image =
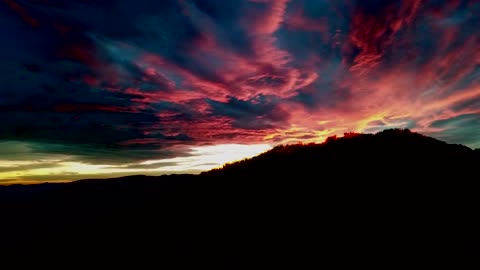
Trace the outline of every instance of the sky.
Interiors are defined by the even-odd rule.
[[[277,145],[301,142],[322,142],[329,136],[352,132],[374,133],[389,128],[406,128],[449,142],[480,148],[480,0],[289,0],[4,0],[0,1],[0,184],[66,181],[87,178],[100,178],[136,174],[198,173],[232,161],[254,156]]]

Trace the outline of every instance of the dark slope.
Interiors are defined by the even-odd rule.
[[[413,181],[412,177],[423,175],[429,180],[448,172],[456,174],[470,169],[471,161],[480,159],[479,153],[461,145],[450,144],[406,130],[399,130],[393,129],[374,134],[356,134],[352,133],[340,138],[332,137],[322,144],[279,146],[270,151],[255,158],[227,165],[221,170],[215,170],[204,174],[260,175],[310,175],[317,178],[325,176],[340,177],[346,176],[364,180],[380,180],[385,176],[392,174],[406,176]],[[453,169],[464,169],[459,172]]]
[[[107,180],[86,180],[65,184],[0,187],[0,258],[7,259],[19,258],[18,263],[34,262],[38,265],[70,267],[80,265],[95,267],[102,265],[110,268],[129,265],[138,268],[190,269],[204,267],[218,269],[287,268],[326,267],[333,263],[338,268],[349,266],[389,267],[394,266],[461,264],[478,253],[479,224],[476,220],[480,204],[478,177],[479,152],[460,145],[452,145],[405,130],[389,130],[373,135],[349,135],[344,138],[331,138],[321,145],[280,146],[255,158],[239,162],[199,175],[181,175],[156,177],[136,176]]]

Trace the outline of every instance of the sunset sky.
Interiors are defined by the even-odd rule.
[[[290,0],[0,0],[0,183],[59,181],[138,174],[196,173],[263,152],[278,144],[301,142],[322,142],[326,137],[352,131],[370,133],[389,128],[407,128],[448,142],[464,144],[472,148],[480,148],[480,0],[474,0]]]

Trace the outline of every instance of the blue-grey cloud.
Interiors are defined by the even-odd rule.
[[[480,2],[472,0],[344,1],[284,0],[240,1],[187,0],[147,1],[54,1],[2,0],[0,4],[0,25],[8,26],[0,28],[0,143],[13,141],[34,145],[30,153],[71,155],[76,161],[128,164],[158,157],[172,157],[186,154],[175,149],[189,146],[222,143],[279,143],[294,140],[316,141],[343,131],[371,132],[393,127],[406,127],[457,143],[478,147],[480,141],[477,133],[480,92],[478,60]]]

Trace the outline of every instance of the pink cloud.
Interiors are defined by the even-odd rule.
[[[253,14],[253,15],[247,17],[246,25],[247,24],[247,28],[251,30],[253,34],[262,35],[268,35],[272,34],[278,30],[284,20],[284,17],[288,0],[251,0],[249,2],[266,4],[269,7],[265,10],[259,11],[255,9],[250,10],[246,13]]]
[[[200,93],[194,91],[180,90],[170,90],[166,91],[162,90],[149,92],[143,91],[137,88],[128,88],[123,91],[127,94],[132,94],[141,97],[139,98],[133,98],[132,101],[143,103],[157,103],[162,101],[166,101],[171,102],[182,104],[196,99],[204,98],[205,96]]]
[[[240,52],[228,46],[215,31],[215,24],[200,16],[193,5],[184,4],[184,14],[199,27],[201,34],[190,43],[181,48],[183,54],[194,64],[185,66],[165,56],[142,50],[132,62],[144,72],[139,81],[159,85],[158,89],[143,90],[137,85],[130,87],[113,89],[135,96],[132,100],[138,108],[153,108],[151,104],[165,101],[188,107],[192,114],[182,121],[183,115],[175,111],[163,111],[158,113],[159,125],[147,128],[146,132],[151,132],[157,128],[169,137],[184,133],[198,143],[239,141],[250,142],[289,142],[293,140],[320,140],[332,135],[340,135],[347,131],[363,132],[376,127],[407,127],[411,121],[417,123],[417,129],[428,130],[434,121],[445,119],[468,113],[479,113],[474,107],[455,111],[448,108],[472,98],[478,98],[476,87],[458,86],[462,79],[473,72],[480,59],[480,55],[475,49],[479,39],[474,35],[459,46],[451,48],[460,32],[456,26],[441,27],[432,23],[431,29],[440,37],[436,44],[436,52],[422,66],[411,63],[422,56],[422,49],[414,46],[411,26],[419,17],[423,1],[412,0],[403,1],[399,8],[389,6],[379,14],[373,15],[358,11],[353,15],[348,36],[338,29],[335,33],[325,33],[328,29],[328,20],[308,18],[300,8],[287,15],[287,1],[252,1],[254,8],[246,13],[241,25],[249,39],[249,52]],[[278,111],[288,112],[289,117],[285,117],[264,130],[251,130],[235,126],[235,118],[211,115],[212,109],[207,100],[226,103],[233,97],[239,100],[254,102],[259,95],[275,97],[282,101]],[[301,62],[295,59],[295,53],[281,46],[277,34],[281,26],[293,31],[309,31],[321,35],[328,35],[332,50],[340,51],[344,58],[335,75],[329,78],[327,63],[315,52],[308,60]],[[96,67],[97,78],[84,77],[85,82],[93,86],[105,81],[118,85],[123,73],[92,57],[92,50],[74,46],[66,49],[65,56],[85,64]],[[299,91],[315,98],[319,105],[310,107],[290,100],[298,95]],[[392,65],[386,61],[387,53],[407,46],[410,50],[403,52],[405,56]],[[459,3],[451,3],[447,8],[434,16],[447,16],[445,11],[457,8]],[[326,86],[316,83],[324,77],[332,82]],[[130,143],[155,143],[150,140],[139,140]],[[347,62],[345,55],[354,55],[353,59]]]
[[[314,18],[316,19],[309,18],[304,14],[303,9],[297,9],[297,10],[289,14],[285,21],[285,25],[288,29],[315,32],[323,33],[327,34],[328,29],[328,22],[326,18]],[[324,35],[324,38],[328,37],[328,35]]]
[[[315,72],[306,68],[302,69],[288,66],[292,60],[288,52],[277,48],[275,44],[276,39],[270,35],[258,37],[254,37],[253,48],[256,54],[255,58],[239,54],[221,46],[213,37],[209,38],[209,42],[202,43],[202,46],[191,52],[191,57],[200,65],[209,66],[211,59],[216,59],[221,64],[215,69],[218,80],[206,79],[155,54],[145,53],[137,60],[139,66],[146,64],[160,74],[165,71],[177,74],[183,79],[181,87],[185,89],[193,89],[211,99],[225,102],[228,96],[234,96],[241,99],[248,99],[261,94],[266,95],[274,95],[284,98],[295,96],[298,90],[314,82],[318,76]],[[278,82],[271,85],[266,84],[252,84],[254,81],[263,80],[274,80]]]
[[[449,43],[445,42],[439,47],[438,52],[422,69],[417,76],[417,81],[420,85],[439,84],[437,93],[444,93],[448,94],[448,90],[454,90],[455,85],[459,83],[464,77],[473,72],[480,61],[480,53],[476,48],[479,41],[478,37],[474,36],[462,42],[464,43],[456,48],[449,48]],[[454,38],[456,34],[450,34],[457,32],[454,30],[445,30],[445,34],[447,41]]]

